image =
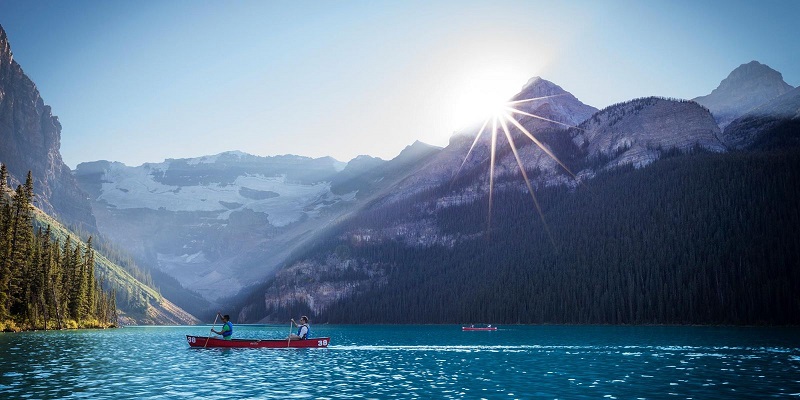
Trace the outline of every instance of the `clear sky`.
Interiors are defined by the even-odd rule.
[[[790,85],[800,86],[800,0],[708,1],[697,0],[587,1],[413,1],[194,1],[84,1],[0,0],[0,23],[7,32],[15,58],[62,122],[61,154],[71,169],[81,162],[105,159],[131,165],[238,150],[257,155],[294,154],[315,157],[330,155],[343,162],[363,153],[389,160],[416,140],[444,147],[450,135],[468,121],[475,108],[475,95],[511,97],[534,75],[556,83],[587,104],[599,108],[638,97],[654,95],[687,99],[710,93],[735,67],[755,59],[779,71]]]

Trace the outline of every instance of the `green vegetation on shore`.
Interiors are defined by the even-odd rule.
[[[88,328],[103,328],[115,326],[117,320],[116,297],[115,290],[104,289],[109,286],[105,276],[96,277],[95,273],[96,255],[92,247],[92,237],[83,243],[67,234],[55,234],[50,224],[36,228],[35,216],[33,181],[29,172],[25,183],[12,191],[7,187],[8,175],[4,165],[0,165],[0,331],[13,331],[41,329]]]

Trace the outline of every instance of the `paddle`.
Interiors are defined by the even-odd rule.
[[[289,330],[289,334],[287,338],[287,348],[291,347],[290,346],[290,342],[291,340],[292,330],[293,320],[290,320]]]
[[[210,336],[212,332],[213,334],[215,324],[216,324],[217,319],[219,315],[219,313],[216,314],[214,322],[212,325],[211,329],[211,333],[210,333],[208,338],[207,338],[205,343],[203,347],[206,348],[207,344],[210,339]]]

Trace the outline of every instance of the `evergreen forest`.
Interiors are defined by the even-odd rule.
[[[318,245],[309,257],[320,259],[344,252],[353,263],[382,266],[387,279],[353,296],[342,298],[314,315],[316,322],[350,323],[643,324],[799,325],[800,321],[800,206],[800,152],[797,147],[721,154],[698,152],[689,155],[671,154],[643,169],[625,168],[603,173],[575,189],[557,187],[538,190],[536,195],[543,211],[540,217],[523,185],[506,182],[505,189],[496,191],[490,220],[486,199],[433,211],[417,206],[447,195],[450,187],[429,192],[416,199],[361,214]],[[413,246],[391,239],[357,243],[347,240],[347,232],[391,226],[399,221],[418,221],[432,217],[441,233],[463,238],[451,248],[443,245]]]
[[[9,331],[40,329],[86,328],[101,328],[114,326],[117,320],[116,295],[115,290],[104,290],[104,281],[95,277],[95,254],[91,237],[84,243],[67,235],[63,240],[51,230],[50,226],[36,228],[33,215],[34,188],[30,171],[25,182],[12,191],[7,185],[8,177],[5,165],[0,164],[0,330]]]

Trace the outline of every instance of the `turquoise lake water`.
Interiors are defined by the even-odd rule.
[[[130,327],[108,330],[59,331],[0,334],[0,391],[2,398],[146,398],[179,399],[213,398],[430,399],[573,399],[796,398],[800,398],[800,329],[792,328],[554,326],[501,326],[497,332],[462,332],[458,326],[348,326],[312,325],[312,335],[332,337],[328,349],[190,349],[184,335],[206,335],[211,325],[174,327]],[[236,338],[284,338],[290,329],[286,326],[235,326]]]

